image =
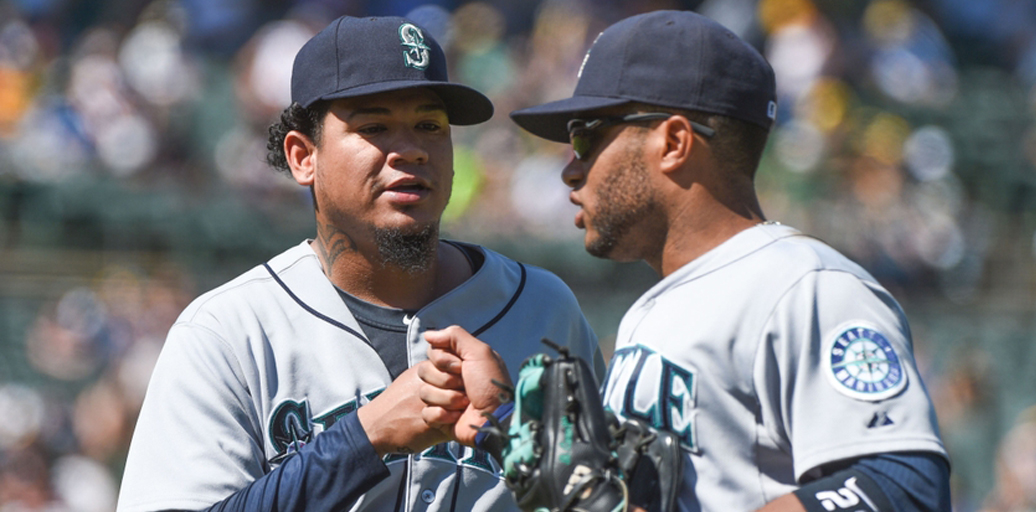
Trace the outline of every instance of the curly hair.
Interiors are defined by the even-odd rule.
[[[330,103],[325,101],[319,101],[306,108],[297,103],[293,103],[281,113],[279,121],[271,125],[268,130],[267,153],[266,162],[278,171],[282,171],[290,175],[291,171],[287,161],[284,149],[285,136],[292,130],[302,133],[315,143],[319,145],[323,121],[329,110]]]

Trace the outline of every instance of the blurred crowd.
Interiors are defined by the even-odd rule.
[[[915,346],[953,461],[955,511],[1036,512],[1036,260],[1036,4],[1029,0],[479,0],[0,0],[0,277],[0,305],[33,304],[22,324],[0,310],[0,511],[113,511],[125,451],[147,379],[166,332],[180,310],[212,280],[205,272],[161,257],[192,238],[156,227],[193,214],[188,206],[229,198],[281,225],[310,208],[308,193],[264,164],[267,128],[288,102],[291,62],[298,47],[338,15],[406,15],[433,33],[448,51],[451,77],[491,96],[498,113],[485,125],[454,129],[456,182],[444,226],[450,236],[486,243],[504,239],[530,245],[580,241],[559,172],[570,149],[523,134],[506,117],[510,110],[570,95],[583,54],[599,30],[624,17],[656,8],[691,9],[714,18],[760,49],[776,70],[779,98],[777,123],[757,179],[766,216],[823,238],[861,263],[903,300],[915,330]],[[38,244],[54,250],[158,251],[146,265],[105,264],[64,275],[56,291],[34,293],[10,284],[19,271],[9,255],[30,252]],[[129,199],[146,202],[154,222],[132,224],[127,235],[95,237],[86,225],[125,216]],[[193,247],[201,252],[243,230],[230,217],[198,206],[212,240]],[[32,201],[47,196],[46,208]]]
[[[18,381],[0,382],[0,507],[1,511],[114,511],[120,470],[137,413],[167,330],[195,293],[190,279],[173,267],[147,275],[136,269],[113,266],[101,272],[90,286],[76,287],[41,308],[24,338],[26,363],[51,383],[34,387]]]

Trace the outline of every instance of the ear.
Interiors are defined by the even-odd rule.
[[[659,127],[664,137],[664,146],[660,161],[660,170],[665,173],[671,173],[683,167],[690,157],[695,144],[692,127],[687,119],[680,115],[675,115],[664,121]]]
[[[287,162],[297,183],[304,186],[312,186],[315,179],[317,152],[316,144],[308,137],[300,132],[293,130],[286,134],[284,142],[284,151]]]

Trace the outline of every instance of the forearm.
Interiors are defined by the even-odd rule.
[[[342,419],[269,473],[206,510],[214,512],[280,512],[314,510],[341,510],[390,474],[388,470],[369,441],[356,415],[352,414]]]
[[[799,499],[793,494],[786,494],[768,503],[757,511],[760,512],[806,512],[806,510]]]
[[[822,512],[836,510],[857,510],[881,512],[937,512],[949,510],[949,467],[945,460],[937,454],[921,452],[906,452],[873,455],[859,459],[846,468],[807,484],[790,494],[784,495],[761,508],[758,512]]]

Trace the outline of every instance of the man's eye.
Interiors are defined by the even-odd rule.
[[[442,129],[441,125],[439,123],[431,122],[427,122],[419,124],[419,128],[426,131],[438,131]]]
[[[382,125],[371,125],[362,127],[358,130],[361,134],[372,135],[384,132],[387,128]]]

